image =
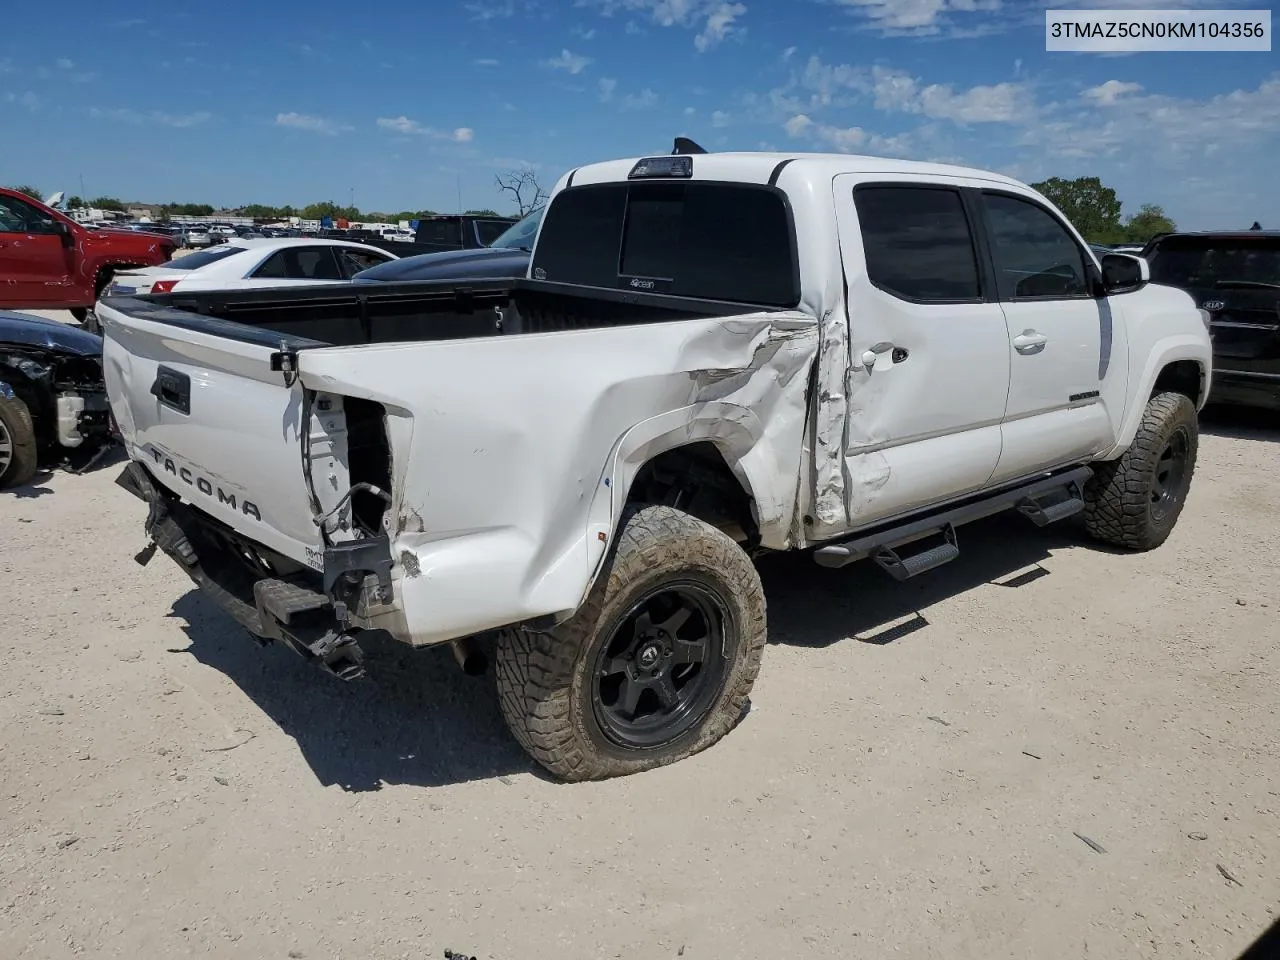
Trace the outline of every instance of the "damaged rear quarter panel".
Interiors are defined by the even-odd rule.
[[[703,440],[714,442],[753,498],[765,545],[785,547],[797,500],[809,377],[819,337],[818,323],[806,313],[789,311],[510,337],[308,350],[299,359],[305,387],[375,400],[386,407],[394,470],[393,551],[403,621],[391,631],[418,645],[576,608],[588,589],[614,531],[631,481],[644,462],[666,449]],[[410,576],[402,559],[406,553],[417,559],[417,576]]]

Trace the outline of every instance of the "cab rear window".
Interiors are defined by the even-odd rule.
[[[589,286],[625,289],[772,307],[794,307],[800,296],[793,221],[785,195],[772,187],[699,181],[603,183],[569,188],[558,194],[547,210],[535,250],[532,275],[538,279]]]

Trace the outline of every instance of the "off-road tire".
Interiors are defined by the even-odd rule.
[[[0,489],[19,486],[28,482],[37,472],[38,449],[33,422],[27,406],[19,398],[0,395],[0,423],[9,439],[12,449],[8,464],[0,467]]]
[[[1084,521],[1089,535],[1107,544],[1135,551],[1151,550],[1163,544],[1172,531],[1183,508],[1193,475],[1198,446],[1198,425],[1195,405],[1186,395],[1164,391],[1152,397],[1148,402],[1133,443],[1119,459],[1095,464],[1093,476],[1084,489],[1085,502]],[[1176,501],[1168,505],[1160,517],[1153,508],[1152,495],[1159,459],[1178,430],[1184,430],[1188,445],[1186,469]]]
[[[681,760],[711,746],[728,733],[742,716],[760,664],[766,640],[766,608],[758,572],[744,551],[721,531],[683,512],[662,505],[633,509],[624,519],[609,558],[583,606],[566,622],[546,631],[508,629],[498,639],[496,675],[502,713],[514,737],[535,760],[558,778],[568,781],[595,780],[640,772]],[[724,635],[729,660],[714,703],[697,724],[666,744],[643,750],[620,746],[606,735],[592,711],[595,655],[619,617],[656,586],[693,576],[713,589],[727,612]]]

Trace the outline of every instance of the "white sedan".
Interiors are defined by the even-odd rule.
[[[101,296],[121,296],[168,293],[173,291],[212,290],[297,286],[328,282],[344,282],[363,270],[399,258],[394,254],[359,242],[298,238],[266,238],[262,239],[234,240],[180,257],[158,266],[118,271]]]

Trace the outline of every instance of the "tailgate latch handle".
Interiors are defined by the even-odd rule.
[[[160,365],[157,370],[156,378],[149,392],[157,398],[160,404],[175,410],[184,415],[190,415],[190,379],[188,375]]]
[[[297,366],[298,356],[297,351],[288,349],[286,342],[282,341],[280,345],[280,350],[272,353],[270,357],[270,370],[282,373],[285,387],[291,388],[298,378]]]

